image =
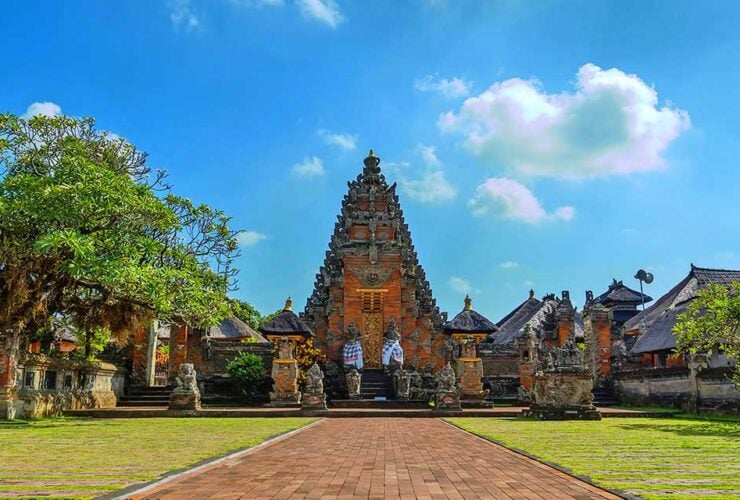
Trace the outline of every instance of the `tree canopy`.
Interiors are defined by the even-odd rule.
[[[175,195],[167,184],[165,171],[153,171],[147,164],[147,156],[125,140],[96,129],[92,119],[38,116],[26,120],[10,114],[0,114],[0,329],[30,331],[57,315],[69,318],[76,327],[84,331],[102,328],[115,333],[129,332],[133,324],[155,317],[164,320],[184,321],[199,327],[217,322],[230,314],[227,292],[235,286],[234,258],[238,255],[237,232],[229,227],[230,218],[220,211]]]
[[[686,312],[680,314],[674,330],[677,340],[677,349],[682,352],[694,354],[711,351],[714,347],[718,347],[727,357],[738,362],[735,368],[734,377],[735,382],[740,384],[740,282],[735,282],[727,286],[713,284],[701,290],[696,299],[691,302]]]
[[[233,315],[246,323],[254,329],[257,329],[261,323],[262,316],[259,311],[250,304],[243,300],[232,298],[230,301],[231,308]]]

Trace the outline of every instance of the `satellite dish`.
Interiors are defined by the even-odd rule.
[[[634,277],[635,278],[646,283],[647,284],[649,284],[653,282],[654,278],[653,274],[646,271],[642,269],[638,270],[638,271]]]

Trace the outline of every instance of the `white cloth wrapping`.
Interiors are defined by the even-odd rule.
[[[383,365],[389,365],[391,361],[393,361],[403,366],[403,350],[398,340],[393,340],[385,339],[383,346],[382,357],[382,361]]]
[[[345,344],[343,348],[343,361],[345,367],[353,366],[360,371],[363,367],[363,352],[361,343],[358,339],[354,341],[350,341]]]

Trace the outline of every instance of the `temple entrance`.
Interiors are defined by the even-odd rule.
[[[382,368],[383,323],[383,292],[386,290],[362,290],[362,327],[361,331],[362,335],[363,360],[366,368]]]

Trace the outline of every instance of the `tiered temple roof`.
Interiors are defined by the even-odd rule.
[[[292,301],[290,297],[287,300],[283,311],[276,315],[276,316],[259,327],[259,331],[266,335],[288,335],[313,336],[313,332],[308,324],[295,314],[292,309]]]
[[[624,328],[626,332],[634,332],[639,331],[640,335],[632,348],[630,352],[634,354],[648,353],[672,350],[676,345],[676,341],[672,331],[677,320],[677,316],[686,310],[691,301],[695,299],[700,290],[711,284],[728,285],[733,282],[740,281],[740,270],[732,270],[701,268],[692,265],[689,274],[643,313],[638,314],[625,323]]]
[[[452,320],[445,323],[444,330],[448,332],[473,333],[486,333],[490,334],[498,330],[498,326],[476,311],[472,309],[472,302],[469,296],[465,297],[465,305],[462,311],[455,316]]]
[[[594,299],[594,302],[602,304],[607,308],[618,305],[639,305],[644,301],[646,303],[654,300],[649,296],[625,286],[622,281],[613,280],[606,291]]]

